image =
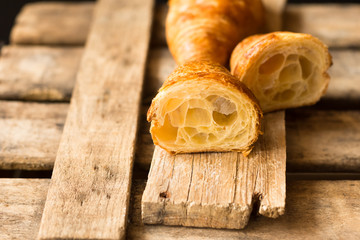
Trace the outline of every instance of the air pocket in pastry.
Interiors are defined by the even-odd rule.
[[[331,57],[326,46],[318,39],[308,34],[285,32],[275,32],[267,34],[251,36],[239,43],[232,53],[230,65],[232,74],[238,78],[249,88],[250,88],[258,100],[263,111],[266,112],[281,109],[297,107],[316,103],[325,92],[329,82],[329,76],[326,72],[331,64]]]
[[[229,73],[230,72],[219,64],[208,61],[191,61],[178,67],[167,79],[152,102],[147,115],[148,119],[151,123],[150,131],[155,144],[160,146],[169,152],[174,153],[202,152],[217,151],[240,151],[246,154],[250,152],[252,148],[252,144],[256,141],[260,132],[260,121],[262,113],[256,99],[246,86]]]

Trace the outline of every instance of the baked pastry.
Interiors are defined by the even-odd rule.
[[[263,22],[263,9],[261,0],[169,0],[169,10],[166,21],[166,37],[169,48],[174,58],[179,65],[187,61],[194,60],[205,59],[217,62],[223,65],[227,65],[232,51],[236,44],[244,38],[258,31]]]
[[[219,64],[204,60],[200,61],[190,61],[176,68],[174,72],[169,76],[153,100],[146,117],[151,123],[150,131],[155,144],[172,153],[202,152],[217,151],[240,151],[246,154],[250,152],[253,144],[257,139],[260,132],[260,121],[262,113],[256,99],[246,86],[237,79],[225,68]]]
[[[262,110],[265,112],[281,109],[297,107],[316,103],[325,92],[329,82],[329,76],[326,72],[332,63],[331,57],[326,46],[318,39],[308,34],[285,32],[276,32],[267,34],[251,36],[245,39],[237,45],[232,54],[230,62],[231,72],[252,91],[260,103]]]

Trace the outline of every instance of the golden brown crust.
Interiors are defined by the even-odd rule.
[[[175,93],[172,90],[186,84],[189,88],[193,85],[203,88],[201,92],[207,92],[209,88],[216,86],[221,88],[221,86],[228,91],[237,96],[241,96],[242,99],[246,99],[246,101],[255,113],[254,115],[253,124],[255,129],[253,134],[247,145],[240,148],[233,147],[229,148],[218,146],[214,146],[210,148],[204,148],[192,149],[191,152],[233,151],[239,151],[248,154],[251,150],[253,145],[261,133],[260,128],[260,123],[262,116],[262,112],[256,99],[249,89],[235,77],[231,75],[229,71],[218,63],[214,63],[210,61],[203,60],[201,61],[190,61],[176,68],[174,72],[170,75],[163,85],[158,94],[153,100],[147,115],[147,120],[152,122],[150,131],[152,135],[154,143],[155,144],[160,146],[171,153],[175,153],[190,152],[183,149],[178,149],[175,147],[170,147],[163,144],[157,139],[155,129],[158,130],[163,123],[161,123],[164,116],[160,116],[162,111],[160,105],[164,97],[168,97]],[[192,94],[190,92],[187,97]]]
[[[264,112],[282,109],[290,107],[295,107],[314,104],[319,100],[320,96],[324,94],[326,91],[330,78],[326,71],[332,64],[332,58],[328,51],[327,46],[318,39],[308,34],[285,32],[275,32],[267,34],[254,35],[245,39],[236,46],[231,56],[230,63],[231,73],[247,85],[252,91],[260,102]],[[318,97],[314,97],[308,101],[294,101],[293,103],[286,105],[271,106],[269,104],[265,106],[264,101],[254,86],[259,79],[254,72],[258,72],[259,65],[262,64],[267,55],[270,55],[275,53],[282,54],[286,47],[288,52],[283,55],[297,54],[297,52],[306,51],[315,53],[320,56],[318,62],[312,62],[315,64],[319,64],[319,69],[322,83],[319,87]],[[293,52],[289,51],[289,47],[293,49]]]
[[[232,50],[240,40],[258,31],[263,22],[263,8],[260,0],[197,0],[171,0],[169,3],[170,6],[166,21],[166,37],[169,48],[177,63],[181,64],[187,61],[192,60],[206,59],[226,65]]]

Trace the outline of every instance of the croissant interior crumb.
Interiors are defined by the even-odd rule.
[[[257,128],[256,123],[258,114],[249,99],[233,94],[227,95],[222,94],[223,91],[214,87],[201,92],[200,87],[194,92],[186,93],[186,85],[182,89],[178,89],[171,93],[167,93],[166,97],[161,100],[161,117],[157,114],[158,124],[152,127],[152,134],[162,146],[166,146],[167,149],[171,149],[171,146],[175,146],[181,153],[181,146],[186,147],[187,151],[207,151],[217,147],[219,150],[231,148],[237,149],[246,148],[257,133]]]
[[[257,83],[252,89],[259,100],[264,111],[271,107],[273,108],[277,105],[282,106],[287,106],[295,101],[302,102],[306,101],[311,96],[318,92],[322,79],[317,59],[313,56],[309,50],[304,49],[302,50],[298,50],[296,54],[289,50],[288,53],[276,53],[271,56],[264,59],[260,66],[259,66],[255,75],[258,81],[253,81]]]

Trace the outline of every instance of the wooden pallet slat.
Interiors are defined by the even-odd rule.
[[[317,37],[326,43],[330,47],[360,47],[360,5],[358,4],[288,4],[284,14],[284,30],[299,32],[309,33]]]
[[[287,134],[286,136],[288,160],[287,166],[289,171],[296,172],[311,172],[313,171],[322,172],[326,171],[331,172],[360,172],[360,111],[316,111],[312,110],[296,109],[287,114],[286,125]]]
[[[286,124],[287,140],[287,171],[292,172],[360,172],[360,166],[356,163],[360,157],[358,148],[360,125],[360,115],[358,111],[309,110],[300,109],[288,111]],[[0,135],[0,158],[0,169],[52,170],[57,150],[68,109],[68,104],[49,104],[0,101],[0,129],[7,129],[6,134]],[[149,128],[146,117],[147,106],[142,106],[141,122],[139,132],[138,147],[136,153],[135,162],[143,169],[149,168],[154,150],[154,146],[148,130]]]
[[[61,136],[68,108],[68,104],[43,104],[35,103],[13,102],[0,101],[0,127],[1,131],[0,138],[0,169],[46,170],[52,170]]]
[[[58,45],[62,44],[81,45],[85,44],[88,29],[91,22],[94,3],[42,3],[40,2],[27,5],[18,16],[17,23],[13,29],[12,34],[12,42],[19,44],[51,44]],[[284,13],[284,20],[283,29],[289,31],[310,33],[319,38],[331,47],[339,47],[360,46],[359,24],[360,20],[359,14],[360,8],[357,4],[290,4],[286,5]],[[272,19],[265,21],[270,25],[266,27],[267,31],[273,31],[278,30],[281,25],[281,13],[284,9],[284,4],[285,0],[263,0],[266,11],[266,19]],[[164,3],[156,9],[154,23],[154,30],[152,38],[152,42],[157,46],[162,46],[166,45],[165,34],[165,20],[168,8]],[[66,24],[66,27],[56,27],[59,23]]]
[[[56,47],[34,46],[6,46],[1,49],[0,64],[0,99],[24,100],[47,101],[69,101],[71,97],[72,91],[75,81],[76,75],[83,52],[83,48],[79,47]]]
[[[0,58],[0,99],[28,100],[41,101],[45,100],[56,101],[68,101],[75,81],[75,77],[81,56],[82,50],[78,48],[71,49],[67,48],[25,47],[12,46],[3,48],[3,53]],[[331,78],[327,92],[321,101],[344,102],[348,101],[355,102],[360,100],[360,84],[358,74],[360,71],[360,65],[356,63],[360,62],[360,51],[356,49],[331,49],[334,65],[328,70]],[[164,48],[160,48],[150,50],[148,59],[144,92],[144,103],[149,103],[168,75],[172,72],[176,65],[168,49]],[[30,61],[37,66],[30,69],[23,69],[22,64],[23,61]]]
[[[13,179],[0,178],[0,239],[5,240],[12,240],[35,239],[39,228],[42,213],[48,188],[50,183],[49,179]]]
[[[133,160],[143,78],[149,41],[153,6],[153,1],[141,0],[128,1],[110,0],[100,0],[97,4],[92,29],[89,36],[82,60],[63,133],[56,159],[38,236],[39,239],[67,239],[71,238],[106,239],[124,239],[125,236]]]
[[[245,227],[249,219],[255,197],[260,199],[259,213],[269,217],[277,217],[283,214],[285,209],[285,173],[286,157],[284,111],[267,114],[264,121],[264,135],[260,137],[253,151],[248,158],[243,157],[241,153],[232,152],[228,153],[208,153],[172,155],[156,146],[142,202],[142,216],[144,223],[151,224],[180,225],[187,226],[220,228],[241,229]]]
[[[90,26],[94,7],[94,2],[63,3],[65,2],[39,2],[25,5],[17,17],[11,33],[10,40],[12,44],[34,44],[57,45],[83,45],[86,41]]]
[[[171,240],[175,239],[179,240],[228,239],[234,240],[241,239],[293,239],[297,240],[308,239],[358,239],[360,235],[359,220],[360,222],[360,205],[359,201],[360,193],[358,190],[360,187],[360,181],[287,181],[286,214],[276,219],[271,219],[263,217],[254,217],[249,223],[246,228],[240,231],[213,229],[174,227],[176,226],[145,225],[140,221],[141,211],[140,204],[145,183],[141,182],[135,183],[135,187],[133,192],[132,224],[129,225],[128,235],[128,239],[141,239],[154,240],[158,239]]]
[[[262,217],[255,217],[246,228],[240,231],[196,228],[188,228],[171,226],[145,225],[141,224],[141,200],[145,185],[145,180],[136,180],[133,185],[131,220],[128,231],[128,239],[146,239],[150,240],[165,239],[181,239],[185,240],[216,239],[297,239],[328,239],[333,238],[358,239],[360,235],[358,224],[360,220],[360,206],[359,202],[360,194],[358,190],[360,186],[360,181],[291,181],[287,183],[287,210],[285,215],[275,220]],[[50,181],[49,179],[7,179],[1,178],[0,183],[0,227],[0,238],[4,240],[17,239],[35,239],[40,224],[41,215]]]
[[[323,99],[325,101],[329,100],[335,102],[335,101],[354,102],[360,102],[360,80],[359,76],[360,72],[360,64],[358,64],[360,61],[360,49],[332,49],[330,50],[333,60],[333,66],[329,69],[329,73],[331,78],[327,92]],[[360,7],[359,12],[360,14]],[[359,27],[360,30],[360,24]]]

